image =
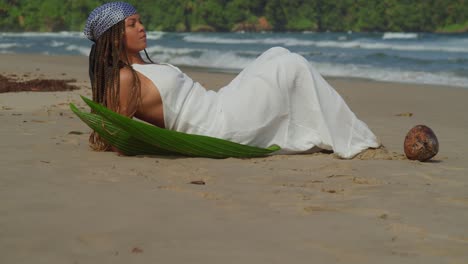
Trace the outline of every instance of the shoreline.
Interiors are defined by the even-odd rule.
[[[0,54],[0,59],[9,60],[7,61],[13,60],[18,57],[24,59],[31,58],[32,60],[44,62],[51,59],[54,60],[54,59],[59,61],[63,59],[69,59],[73,62],[80,62],[82,66],[87,67],[88,64],[83,62],[88,59],[88,56],[82,55],[54,55],[34,54]],[[453,85],[432,84],[428,84],[412,82],[387,81],[361,77],[343,76],[335,76],[323,75],[328,80],[343,80],[356,81],[371,82],[384,83],[406,85],[423,87],[426,86],[444,88],[453,88],[468,89],[468,87]],[[219,69],[219,68],[196,66],[191,66],[173,64],[185,71],[194,72],[205,72],[219,74],[224,74],[234,76],[238,74],[240,70]],[[0,65],[0,72],[9,73],[6,69]],[[32,73],[36,70],[31,70]]]
[[[357,263],[362,264],[385,263],[466,263],[468,259],[468,171],[467,142],[468,128],[468,89],[421,85],[327,78],[331,85],[339,92],[356,115],[368,125],[390,152],[399,158],[388,160],[375,158],[343,160],[324,153],[272,156],[250,159],[216,159],[162,156],[123,157],[111,152],[94,152],[88,147],[89,128],[70,111],[69,102],[88,112],[79,95],[91,97],[86,56],[15,56],[0,55],[0,74],[13,73],[22,78],[75,79],[79,90],[63,92],[34,92],[0,93],[0,168],[0,208],[2,232],[0,239],[0,252],[5,263],[153,263],[280,263]],[[404,137],[410,128],[419,124],[428,125],[437,135],[441,151],[429,162],[410,161],[402,158]],[[229,83],[234,75],[183,68],[189,76],[211,90]],[[203,181],[206,185],[194,185],[192,181]]]

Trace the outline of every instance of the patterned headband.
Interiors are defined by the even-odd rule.
[[[127,3],[123,2],[110,2],[102,5],[94,9],[90,14],[87,20],[84,30],[84,34],[89,40],[95,41],[106,31],[114,25],[128,17],[137,13],[136,9],[131,5]]]

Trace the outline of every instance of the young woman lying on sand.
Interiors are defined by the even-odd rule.
[[[117,112],[130,117],[135,117],[160,127],[187,133],[211,136],[258,147],[267,147],[275,144],[281,147],[280,154],[288,154],[306,152],[315,147],[326,150],[330,150],[342,158],[351,158],[366,149],[380,147],[378,141],[367,125],[357,118],[337,92],[331,87],[308,61],[301,56],[279,47],[272,48],[266,51],[249,65],[226,86],[216,92],[207,90],[182,72],[175,66],[164,63],[153,63],[146,52],[147,42],[144,25],[134,7],[124,2],[106,3],[92,11],[86,23],[84,33],[93,43],[89,58],[89,67],[93,96],[93,100]],[[107,150],[112,148],[93,131],[90,138],[90,146],[96,150]],[[148,62],[142,59],[140,51],[145,51]]]

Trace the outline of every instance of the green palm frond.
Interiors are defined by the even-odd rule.
[[[176,153],[167,151],[148,144],[133,137],[127,132],[98,115],[90,113],[81,112],[75,105],[71,104],[70,105],[71,110],[86,124],[100,135],[103,139],[126,155],[130,156],[139,155],[157,155],[178,154]]]
[[[82,96],[82,98],[91,108],[98,115],[80,113],[73,105],[72,109],[81,119],[111,144],[120,150],[122,146],[133,155],[140,154],[139,149],[149,151],[153,149],[160,154],[164,154],[177,153],[182,155],[215,158],[221,158],[234,157],[243,158],[264,156],[279,150],[279,146],[274,145],[268,148],[260,148],[241,144],[222,139],[199,135],[188,134],[161,128],[135,120],[129,118],[114,112],[99,104]],[[114,135],[116,131],[118,136]]]

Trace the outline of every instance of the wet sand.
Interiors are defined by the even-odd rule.
[[[365,121],[388,149],[391,159],[367,156],[361,159],[341,160],[330,154],[289,155],[250,159],[213,159],[177,157],[122,157],[110,152],[92,152],[86,144],[90,130],[67,108],[70,102],[85,108],[78,95],[90,96],[86,57],[70,56],[7,55],[0,56],[0,74],[6,76],[15,75],[24,79],[75,79],[79,90],[63,92],[34,92],[0,93],[0,221],[0,261],[4,263],[305,263],[468,263],[468,141],[468,89],[448,87],[377,82],[359,79],[328,78],[359,118]],[[432,127],[440,142],[440,153],[430,162],[408,161],[403,154],[403,141],[407,131],[418,123]],[[211,89],[227,84],[235,75],[186,69],[191,77]],[[203,180],[204,185],[190,183]]]

